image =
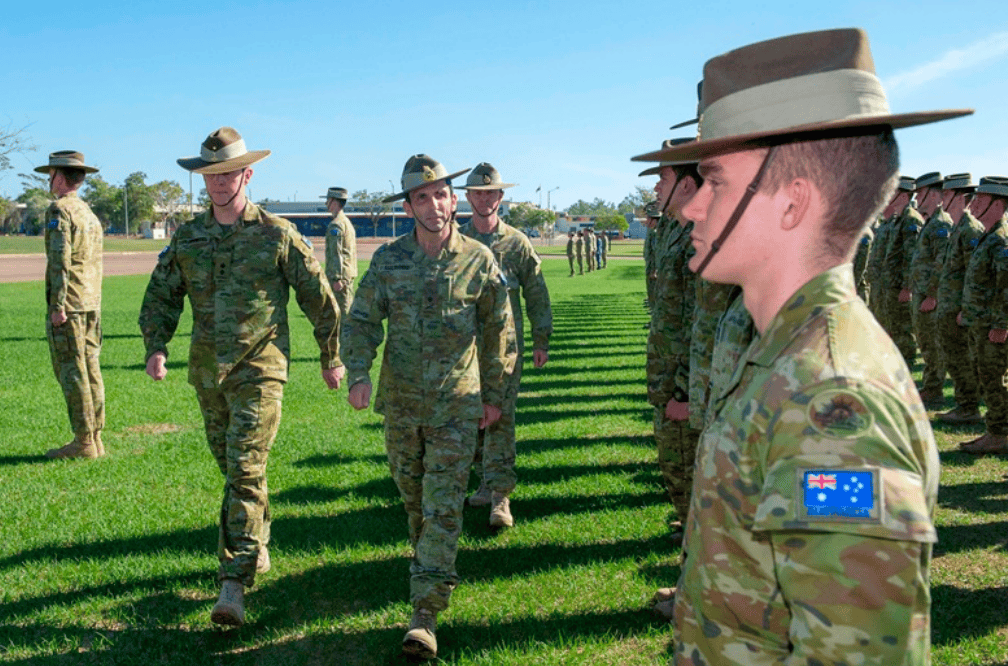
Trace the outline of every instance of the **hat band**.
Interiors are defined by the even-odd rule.
[[[48,167],[80,167],[84,166],[82,161],[73,157],[58,157],[54,158],[50,158]]]
[[[224,162],[244,155],[248,152],[243,139],[238,140],[217,150],[212,150],[203,145],[201,147],[201,158],[204,162],[215,163]]]
[[[698,139],[710,140],[761,132],[784,130],[811,124],[866,116],[889,115],[889,108],[881,81],[873,74],[858,69],[842,69],[790,78],[751,87],[724,97],[706,107],[700,119]]]
[[[404,193],[418,188],[430,183],[447,179],[448,175],[444,168],[440,166],[436,169],[432,170],[429,169],[419,173],[413,172],[405,174],[401,180]]]

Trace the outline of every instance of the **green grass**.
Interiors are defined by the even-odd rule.
[[[222,481],[206,447],[194,393],[186,381],[185,359],[191,325],[187,314],[170,349],[168,378],[156,385],[143,372],[143,348],[135,320],[147,277],[105,279],[103,368],[108,399],[107,457],[97,461],[45,461],[40,454],[69,438],[65,408],[49,364],[43,324],[42,284],[0,284],[0,480],[0,663],[43,665],[72,664],[395,664],[408,615],[408,549],[405,514],[386,467],[380,419],[372,411],[352,412],[342,391],[325,391],[308,322],[292,304],[292,364],[282,423],[268,469],[273,513],[272,569],[247,596],[248,624],[234,632],[212,626],[208,614],[216,594],[216,524]],[[517,528],[495,535],[486,525],[487,509],[467,509],[457,569],[463,579],[437,632],[443,663],[464,665],[573,664],[651,665],[668,663],[671,628],[644,610],[653,589],[676,583],[678,551],[668,546],[666,522],[672,512],[662,495],[650,432],[651,411],[645,403],[642,262],[618,261],[602,272],[568,279],[566,259],[545,259],[544,266],[554,302],[556,330],[547,367],[536,371],[528,358],[518,418],[519,485],[512,499]],[[944,469],[938,521],[941,540],[932,571],[934,664],[999,664],[1008,660],[1008,513],[1007,462],[1003,457],[974,458],[953,452],[955,441],[976,430],[937,429]]]
[[[104,240],[104,251],[109,252],[158,252],[166,245],[167,241],[162,239],[128,238],[113,236],[106,236]],[[44,236],[22,236],[0,235],[0,254],[45,254]]]

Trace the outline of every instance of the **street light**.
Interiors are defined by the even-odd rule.
[[[396,221],[395,206],[395,202],[391,202],[390,207],[391,208],[392,226],[393,238],[397,237],[396,236]],[[392,180],[390,178],[388,181],[390,184],[391,189],[390,192],[390,196],[395,193],[395,186]]]
[[[547,210],[552,210],[550,207],[550,196],[551,192],[560,189],[559,186],[558,186],[548,190],[547,195]]]

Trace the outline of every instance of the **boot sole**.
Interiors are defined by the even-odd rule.
[[[216,624],[234,627],[241,627],[244,623],[244,619],[236,615],[232,609],[215,607],[211,614],[211,621]]]
[[[431,650],[429,646],[419,640],[407,638],[403,643],[402,650],[403,654],[411,657],[428,660],[436,658],[436,650]]]

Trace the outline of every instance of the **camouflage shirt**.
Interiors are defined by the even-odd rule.
[[[274,379],[286,382],[290,355],[287,305],[292,287],[301,308],[313,325],[323,368],[339,367],[339,310],[310,246],[290,222],[267,212],[250,202],[234,225],[220,225],[211,210],[181,226],[161,254],[151,276],[140,311],[139,324],[144,337],[147,358],[159,351],[167,354],[167,344],[174,335],[187,295],[194,315],[189,360],[189,381],[195,386],[208,388],[228,380]]]
[[[103,268],[103,234],[101,224],[88,205],[77,196],[76,192],[71,192],[53,202],[46,211],[45,245],[47,254],[45,289],[49,313],[60,311],[69,312],[100,311]]]
[[[499,220],[495,231],[487,234],[480,233],[471,222],[460,229],[463,234],[479,241],[490,248],[506,279],[516,334],[519,354],[524,351],[523,318],[520,299],[523,295],[530,324],[534,349],[549,350],[549,338],[552,333],[552,313],[548,289],[541,271],[541,261],[525,234]]]
[[[1004,217],[981,236],[978,244],[969,261],[964,280],[962,308],[964,325],[982,327],[988,329],[1008,329],[1008,221]]]
[[[715,335],[710,369],[709,390],[710,395],[719,396],[727,389],[741,358],[745,353],[753,339],[758,337],[753,321],[744,303],[742,288],[735,286],[730,291],[728,297],[729,305],[718,323]],[[716,414],[714,407],[715,401],[711,399],[706,406],[704,426],[708,425]]]
[[[325,273],[331,283],[341,280],[352,283],[357,276],[356,234],[352,223],[342,211],[330,222],[326,231],[325,266]]]
[[[910,266],[918,235],[924,222],[922,217],[913,205],[908,205],[899,215],[888,235],[887,247],[883,267],[882,280],[884,287],[891,291],[899,292],[904,289],[911,289],[910,272]]]
[[[657,407],[663,407],[673,398],[680,402],[688,401],[690,356],[690,339],[695,306],[695,275],[688,267],[689,258],[695,253],[690,240],[693,222],[683,225],[673,220],[665,236],[665,243],[656,256],[654,302],[647,344],[647,377],[649,402]]]
[[[953,222],[947,213],[940,206],[920,230],[915,250],[911,262],[911,291],[920,298],[937,295],[940,272]]]
[[[735,286],[710,282],[698,277],[695,281],[695,306],[690,341],[689,390],[689,423],[692,428],[702,429],[708,406],[714,397],[710,390],[711,366],[716,332],[719,322],[727,309],[730,297]]]
[[[874,240],[874,232],[872,228],[868,228],[862,235],[857,245],[852,266],[857,293],[863,300],[867,301],[869,296],[869,291],[871,287],[866,271],[868,260]]]
[[[880,295],[883,289],[882,275],[888,236],[897,217],[895,215],[889,218],[882,219],[874,230],[874,238],[872,242],[865,271],[865,278],[871,290]]]
[[[700,437],[684,548],[685,558],[675,600],[675,664],[927,664],[929,659],[930,625],[929,563],[936,534],[933,521],[939,478],[938,454],[926,413],[900,354],[855,292],[849,263],[819,274],[795,293],[750,347],[715,407],[716,417]]]
[[[952,230],[946,248],[946,256],[940,272],[937,294],[938,302],[936,312],[938,316],[957,315],[962,308],[963,293],[966,270],[972,255],[985,231],[983,225],[968,211],[964,211],[959,221]]]
[[[450,237],[437,258],[428,257],[415,238],[415,230],[378,249],[362,279],[341,336],[349,386],[370,381],[369,372],[380,344],[385,338],[382,321],[388,319],[388,328],[374,410],[400,423],[439,426],[455,419],[477,419],[483,416],[482,404],[501,406],[505,388],[505,375],[513,370],[516,355],[507,342],[515,336],[506,282],[488,247],[465,236],[454,225]]]

